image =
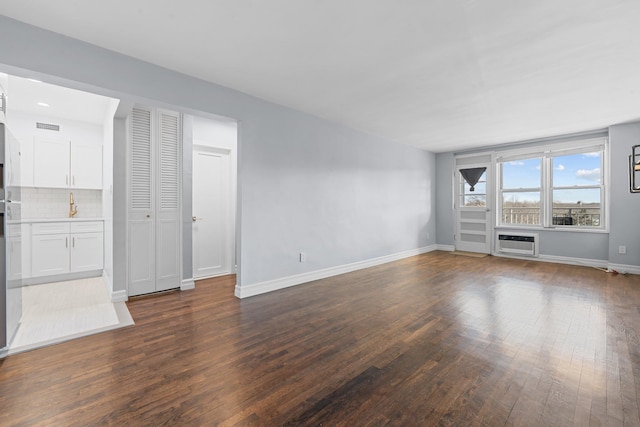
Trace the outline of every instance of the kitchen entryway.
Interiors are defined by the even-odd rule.
[[[105,288],[104,280],[100,277],[90,278],[28,286],[23,287],[23,313],[21,322],[15,337],[9,349],[9,355],[85,336],[134,324],[133,320],[124,302],[112,303]]]

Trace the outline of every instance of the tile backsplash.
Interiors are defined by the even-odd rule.
[[[70,203],[69,205],[70,192],[73,192],[74,198],[78,213],[74,216],[77,218],[99,218],[103,216],[102,209],[102,190],[95,190],[36,188],[30,188],[22,187],[22,219],[28,219],[67,218],[69,213]]]

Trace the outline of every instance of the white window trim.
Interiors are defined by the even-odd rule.
[[[510,229],[534,229],[554,231],[562,231],[596,233],[609,233],[609,211],[610,199],[608,190],[610,180],[609,161],[609,145],[607,137],[597,137],[561,143],[551,143],[540,146],[501,151],[495,154],[495,187],[496,191],[495,204],[496,208],[495,223],[495,228]],[[553,204],[553,189],[575,188],[577,187],[553,187],[552,174],[552,158],[558,156],[590,152],[601,151],[600,167],[602,172],[602,182],[598,185],[584,185],[576,188],[601,188],[601,225],[597,227],[552,225],[552,209],[547,208]],[[511,192],[526,192],[528,191],[540,191],[540,210],[541,224],[502,224],[502,212],[503,194]],[[541,158],[541,188],[502,189],[502,163],[533,158]]]

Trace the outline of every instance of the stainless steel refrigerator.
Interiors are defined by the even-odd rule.
[[[4,123],[0,123],[0,250],[0,357],[5,356],[12,341],[18,329],[22,314],[22,279],[21,204],[20,171],[20,148],[17,139],[9,132]]]

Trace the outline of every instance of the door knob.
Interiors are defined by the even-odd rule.
[[[197,220],[201,220],[204,218],[193,216],[192,217],[192,222],[196,222]]]

